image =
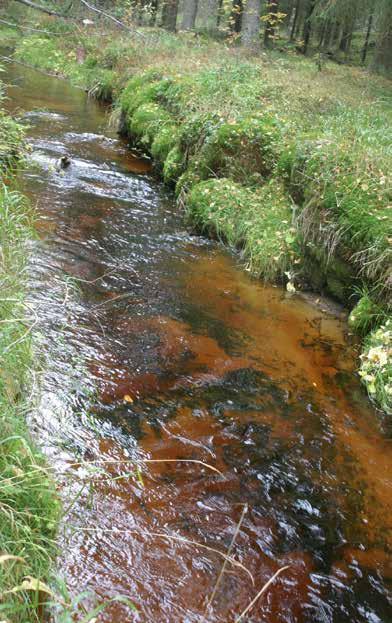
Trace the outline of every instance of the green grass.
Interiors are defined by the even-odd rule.
[[[392,306],[392,283],[390,272],[392,261],[392,91],[390,82],[359,69],[325,62],[320,73],[314,59],[298,56],[289,48],[285,54],[276,52],[250,57],[237,47],[203,37],[195,38],[188,34],[173,35],[158,29],[144,29],[144,40],[115,32],[113,37],[100,37],[99,28],[80,37],[77,33],[63,38],[27,37],[17,45],[16,54],[22,60],[63,73],[75,83],[106,99],[112,98],[121,115],[121,129],[153,156],[162,171],[164,180],[176,188],[176,194],[200,229],[218,236],[240,249],[247,268],[264,279],[294,280],[297,286],[310,281],[314,288],[322,288],[345,303],[357,301],[357,289],[372,292],[372,301],[383,317],[390,315]],[[78,65],[75,51],[83,42],[85,62]],[[375,325],[363,323],[360,329],[362,336]],[[51,22],[43,18],[42,26]]]
[[[291,224],[292,217],[289,199],[282,186],[274,179],[257,190],[253,191],[229,179],[221,178],[198,183],[192,187],[186,202],[188,215],[201,231],[214,235],[234,247],[241,248],[243,256],[246,260],[248,270],[258,276],[262,276],[271,281],[281,280],[297,260],[295,228]]]
[[[31,328],[34,322],[34,313],[26,302],[26,244],[34,234],[31,211],[25,199],[2,183],[0,189],[0,428],[0,619],[16,623],[39,621],[38,592],[33,590],[18,590],[24,577],[31,576],[39,580],[47,578],[55,551],[54,540],[60,509],[54,485],[45,468],[45,461],[31,439],[26,426],[25,416],[32,407],[32,372],[34,368],[34,359]],[[0,160],[1,174],[11,178],[10,164],[14,162],[20,149],[21,131],[15,123],[2,114],[0,120],[2,130]]]

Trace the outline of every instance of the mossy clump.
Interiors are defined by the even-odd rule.
[[[170,184],[175,182],[181,175],[183,173],[185,164],[184,159],[184,155],[178,145],[177,143],[169,152],[165,160],[163,170],[163,174],[165,183]]]
[[[212,233],[232,246],[240,248],[247,263],[248,271],[267,280],[277,280],[283,278],[297,260],[297,246],[295,230],[291,225],[291,213],[289,199],[280,183],[273,179],[255,192],[227,178],[221,178],[201,182],[192,188],[187,199],[187,213],[200,230]]]
[[[217,175],[224,177],[229,177],[238,182],[252,185],[254,174],[259,175],[261,180],[267,178],[273,171],[276,164],[281,137],[279,129],[273,116],[269,115],[262,115],[255,117],[221,123],[206,139],[200,150],[196,155],[194,165],[202,179]]]
[[[139,107],[132,116],[129,129],[132,136],[136,138],[142,145],[149,148],[153,143],[154,139],[158,132],[161,132],[165,126],[172,127],[173,124],[171,116],[160,105],[153,103],[148,103]]]
[[[361,365],[359,373],[363,382],[367,389],[369,395],[387,414],[392,414],[392,320],[390,317],[385,323],[368,335],[364,343],[364,348],[361,357]]]
[[[145,104],[154,103],[156,100],[156,92],[161,76],[160,72],[154,71],[150,71],[134,77],[129,81],[128,81],[119,98],[119,105],[123,113],[130,123],[133,114],[139,107]]]
[[[155,134],[151,147],[151,154],[156,162],[162,165],[166,162],[170,153],[175,150],[175,147],[177,143],[178,131],[177,127],[172,123],[168,122],[167,124],[159,128]]]

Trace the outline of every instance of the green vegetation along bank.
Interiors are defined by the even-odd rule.
[[[391,82],[358,69],[325,61],[320,70],[313,58],[270,52],[252,56],[235,47],[190,33],[171,34],[155,29],[144,29],[140,36],[99,30],[90,25],[77,33],[70,24],[42,17],[37,24],[50,34],[23,36],[15,45],[15,59],[67,78],[101,100],[113,102],[112,120],[117,120],[123,133],[151,156],[166,183],[172,186],[191,223],[203,232],[217,237],[239,250],[248,270],[261,278],[283,283],[290,290],[310,287],[318,291],[327,291],[351,309],[350,326],[364,339],[360,373],[371,397],[386,411],[392,414],[392,357],[390,319],[392,305],[391,126]]]
[[[21,147],[22,135],[20,127],[2,111],[0,97],[0,475],[0,620],[15,623],[32,623],[39,620],[41,594],[38,590],[39,584],[47,579],[51,562],[55,553],[54,540],[59,514],[59,506],[54,486],[45,467],[45,461],[28,434],[25,417],[31,406],[32,371],[35,365],[30,328],[33,322],[33,314],[26,301],[25,286],[26,242],[33,236],[31,211],[25,199],[9,186]]]

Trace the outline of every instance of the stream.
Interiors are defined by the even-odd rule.
[[[73,597],[87,590],[86,608],[108,601],[98,620],[107,623],[234,623],[260,589],[282,567],[287,566],[241,621],[251,623],[390,623],[392,619],[392,449],[390,425],[371,407],[355,374],[359,346],[347,334],[346,314],[336,304],[321,297],[286,293],[282,288],[263,285],[244,271],[239,258],[217,243],[191,234],[171,194],[153,175],[149,161],[138,156],[107,125],[107,110],[68,83],[11,65],[2,78],[9,84],[7,108],[26,123],[33,166],[23,173],[21,187],[37,209],[37,238],[31,247],[29,299],[36,313],[35,339],[41,362],[39,403],[29,423],[56,474],[67,515],[60,533],[58,570]],[[55,171],[56,159],[69,152],[72,165],[61,173]],[[227,562],[210,607],[209,602],[228,551],[237,563]],[[134,612],[126,602],[108,600],[120,595],[131,600],[139,612]],[[243,515],[234,544],[230,545]]]

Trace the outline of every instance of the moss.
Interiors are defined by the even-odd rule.
[[[256,192],[226,178],[204,181],[192,187],[187,200],[187,211],[193,221],[202,231],[213,232],[220,238],[233,246],[241,248],[249,270],[254,274],[268,280],[281,279],[297,260],[297,249],[295,231],[290,225],[291,215],[289,199],[278,181],[272,180]]]
[[[147,147],[151,146],[158,131],[162,132],[163,127],[168,126],[172,126],[172,120],[169,114],[160,106],[154,103],[147,103],[139,107],[132,116],[129,127],[131,135],[137,138],[141,144]]]
[[[158,71],[150,71],[137,76],[128,81],[125,87],[120,94],[119,104],[123,112],[130,120],[136,109],[144,104],[153,103],[155,102],[155,96],[161,75]]]
[[[197,155],[194,165],[197,169],[201,178],[205,179],[214,175],[229,177],[241,183],[254,184],[253,174],[259,175],[258,182],[272,174],[276,162],[280,135],[276,122],[271,115],[262,115],[256,117],[220,124],[206,139],[200,151]]]
[[[179,145],[175,145],[170,151],[167,156],[164,163],[163,171],[164,181],[168,184],[175,182],[179,178],[183,171],[185,166],[184,159],[184,155],[178,146]]]
[[[170,122],[157,129],[151,147],[151,154],[156,161],[162,165],[164,164],[168,157],[169,153],[176,150],[178,131],[176,126]]]

